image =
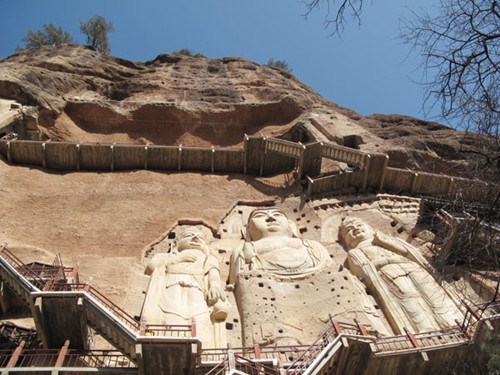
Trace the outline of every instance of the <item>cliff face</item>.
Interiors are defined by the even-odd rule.
[[[229,146],[241,142],[245,133],[252,134],[263,131],[267,134],[281,134],[285,132],[318,102],[325,102],[315,92],[287,74],[238,58],[227,58],[216,60],[176,55],[160,55],[155,60],[144,63],[136,63],[107,56],[88,48],[80,46],[66,46],[56,49],[47,47],[14,55],[1,62],[1,73],[0,96],[18,101],[23,104],[37,107],[39,111],[39,124],[47,137],[57,140],[71,140],[149,143],[161,144],[216,145]]]
[[[201,146],[233,146],[241,143],[245,134],[260,134],[272,136],[282,136],[299,124],[307,128],[309,134],[320,140],[333,141],[363,150],[389,153],[392,165],[460,175],[467,162],[459,150],[477,145],[463,144],[463,134],[438,124],[398,115],[374,115],[366,117],[331,103],[289,74],[239,58],[212,59],[177,55],[160,55],[152,61],[138,63],[104,55],[95,50],[81,46],[64,46],[59,48],[49,47],[21,52],[0,61],[0,98],[14,100],[22,104],[26,122],[35,123],[45,138],[60,141],[78,141]]]

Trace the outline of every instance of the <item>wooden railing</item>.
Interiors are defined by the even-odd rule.
[[[362,168],[365,166],[365,161],[368,154],[364,152],[343,146],[328,143],[324,143],[322,146],[322,156],[331,159],[343,162],[349,165],[353,165]]]
[[[73,293],[77,292],[86,293],[89,301],[95,301],[105,308],[105,313],[111,314],[126,326],[134,335],[140,335],[142,331],[146,335],[150,333],[155,336],[182,337],[186,338],[195,336],[191,325],[143,325],[124,310],[91,285],[84,283],[75,283],[59,282],[64,275],[64,268],[61,264],[61,270],[51,273],[48,278],[41,278],[39,274],[25,264],[6,248],[8,247],[4,243],[0,249],[0,256],[10,264],[16,271],[30,282],[36,286],[38,290],[32,290],[33,292],[50,294],[54,292],[59,293]]]
[[[132,362],[120,352],[108,350],[94,350],[84,351],[69,349],[64,351],[60,349],[24,349],[19,350],[17,349],[9,350],[0,350],[0,368],[27,367],[41,367],[45,368],[58,367],[78,367],[101,368],[118,368],[122,369],[126,368],[135,369],[136,365]]]
[[[436,348],[443,348],[451,346],[455,346],[468,343],[469,339],[462,329],[457,326],[445,329],[428,332],[417,333],[413,334],[407,331],[406,335],[402,335],[387,337],[382,337],[374,341],[377,355],[390,355],[396,353],[408,352],[425,349],[428,350]]]
[[[299,143],[284,140],[275,138],[267,138],[265,144],[265,151],[275,152],[297,159],[301,159],[305,150],[305,146]]]
[[[249,375],[280,375],[280,371],[273,367],[255,360],[251,360],[242,356],[236,354],[231,350],[229,350],[226,358],[217,364],[209,370],[204,370],[200,367],[195,374],[204,375],[219,375],[226,374],[231,371],[240,371],[237,373],[241,373]]]

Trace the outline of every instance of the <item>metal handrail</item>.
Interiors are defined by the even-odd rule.
[[[140,326],[140,322],[135,319],[123,309],[121,308],[100,292],[96,289],[90,285],[85,291],[89,293],[93,297],[94,297],[107,308],[112,312],[116,314],[119,318],[129,326],[139,332]]]
[[[246,373],[250,375],[259,375],[263,374],[268,375],[279,375],[279,372],[275,370],[275,369],[264,364],[258,363],[244,357],[235,354],[236,368],[241,370]]]
[[[172,337],[192,337],[192,325],[167,325],[149,324],[145,323],[143,329],[141,326],[140,335],[143,336],[149,336]]]
[[[8,249],[5,243],[0,246],[0,256],[6,260],[18,273],[29,280],[36,288],[41,289],[45,286],[46,282],[41,277],[25,264],[11,252]]]
[[[332,340],[336,336],[333,324],[327,328],[309,348],[298,358],[289,366],[288,374],[302,374],[313,362],[321,352]]]
[[[136,365],[121,353],[114,350],[79,350],[69,349],[65,356],[61,367],[118,368],[136,368]],[[17,367],[54,367],[60,357],[60,349],[25,349],[15,365]],[[5,367],[15,351],[15,349],[10,350],[0,350],[0,367]]]
[[[210,370],[209,371],[204,374],[206,375],[219,375],[224,374],[224,373],[229,367],[229,362],[227,358],[226,359],[220,362]]]

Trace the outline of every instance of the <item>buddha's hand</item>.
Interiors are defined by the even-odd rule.
[[[219,299],[223,301],[225,301],[226,297],[225,298],[224,290],[219,286],[215,286],[211,287],[208,293],[208,301],[210,305],[212,305],[216,303]]]

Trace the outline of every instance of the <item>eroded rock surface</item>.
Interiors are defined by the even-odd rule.
[[[104,55],[88,47],[70,45],[57,48],[49,46],[16,54],[0,61],[0,98],[14,100],[22,104],[26,124],[31,129],[36,121],[42,137],[58,141],[103,142],[197,146],[234,146],[242,144],[244,134],[261,134],[271,136],[282,136],[298,125],[305,129],[301,136],[293,132],[287,136],[304,141],[315,139],[335,142],[368,151],[379,151],[389,154],[391,166],[417,169],[433,172],[463,175],[464,168],[475,155],[464,151],[477,147],[481,143],[439,124],[399,115],[373,115],[365,117],[328,101],[290,74],[240,58],[227,57],[222,59],[163,54],[148,62],[135,62]]]

